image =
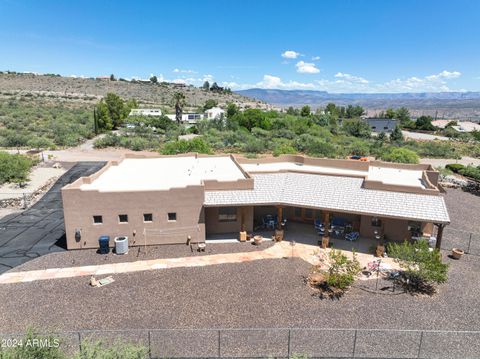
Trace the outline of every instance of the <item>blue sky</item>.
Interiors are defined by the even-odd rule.
[[[437,1],[391,0],[283,1],[279,0],[125,1],[43,1],[0,0],[0,69],[81,76],[114,75],[126,78],[148,78],[152,73],[167,81],[185,82],[200,85],[206,79],[237,89],[254,87],[292,89],[312,89],[333,92],[412,92],[435,91],[480,91],[480,0]]]

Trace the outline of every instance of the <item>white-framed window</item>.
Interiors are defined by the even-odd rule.
[[[218,209],[218,218],[219,222],[236,222],[237,220],[237,208],[235,207],[222,207]]]

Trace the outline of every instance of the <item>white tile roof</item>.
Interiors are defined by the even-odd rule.
[[[442,195],[432,195],[376,190],[362,188],[363,178],[358,178],[298,173],[271,173],[269,174],[252,174],[254,181],[254,190],[210,191],[205,191],[205,205],[210,206],[283,204],[288,205],[321,208],[335,211],[418,220],[427,222],[446,223],[451,222]]]

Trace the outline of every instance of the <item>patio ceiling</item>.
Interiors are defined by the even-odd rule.
[[[204,205],[208,207],[219,206],[244,205],[283,205],[324,209],[352,213],[438,223],[449,223],[450,221],[446,206],[442,196],[368,189],[362,188],[363,178],[296,173],[270,173],[266,174],[253,174],[254,190],[212,191],[206,191]]]

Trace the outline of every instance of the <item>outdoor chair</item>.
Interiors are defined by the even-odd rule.
[[[358,240],[360,234],[358,233],[360,232],[351,232],[347,234],[346,233],[345,239],[349,241],[354,241]]]

